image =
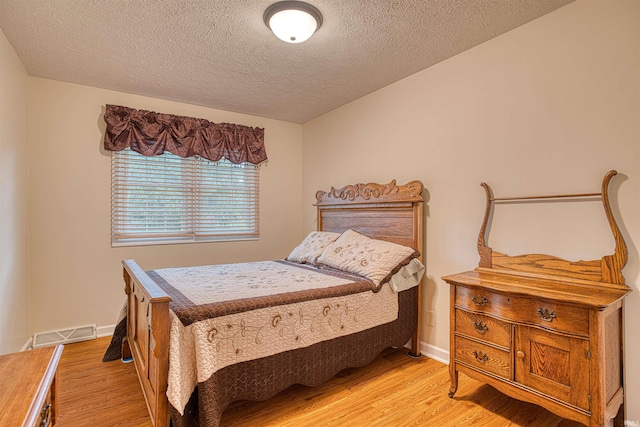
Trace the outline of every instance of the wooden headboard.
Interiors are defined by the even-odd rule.
[[[324,231],[342,232],[352,229],[369,237],[401,244],[416,249],[420,254],[419,260],[424,263],[423,252],[423,184],[419,181],[412,181],[404,185],[397,185],[394,180],[387,184],[372,183],[349,185],[339,189],[333,188],[328,192],[320,191],[316,192],[317,222],[317,230]],[[420,357],[420,349],[421,293],[421,286],[418,286],[418,321],[416,331],[412,339],[411,356]]]
[[[379,184],[373,183],[349,185],[339,189],[332,188],[329,192],[321,191],[316,192],[317,222],[317,228],[321,231],[332,231],[342,233],[348,229],[352,229],[370,237],[409,246],[419,251],[422,257],[423,251],[423,184],[419,181],[412,181],[407,184],[398,186],[394,180],[387,184]]]

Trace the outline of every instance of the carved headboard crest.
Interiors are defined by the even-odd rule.
[[[386,202],[393,201],[403,202],[412,201],[423,201],[421,194],[423,190],[423,184],[419,181],[412,181],[404,185],[397,186],[395,179],[385,185],[373,183],[349,185],[339,189],[332,187],[329,192],[319,191],[316,193],[317,205],[329,204],[352,203],[376,203],[376,199],[384,198]]]

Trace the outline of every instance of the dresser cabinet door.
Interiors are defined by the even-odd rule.
[[[590,411],[589,388],[589,341],[585,339],[569,337],[525,326],[516,326],[515,361],[515,378],[517,382],[537,390],[545,394],[585,410]]]

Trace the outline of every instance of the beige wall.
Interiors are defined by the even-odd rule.
[[[629,261],[623,273],[633,291],[627,299],[626,365],[628,418],[640,420],[640,365],[635,360],[640,348],[635,325],[640,323],[639,263],[637,246],[640,242],[640,30],[640,2],[635,0],[596,1],[580,0],[303,125],[303,231],[314,228],[315,212],[310,206],[315,190],[359,182],[387,182],[394,178],[400,183],[419,178],[427,188],[426,253],[427,273],[424,309],[434,311],[434,325],[423,330],[422,339],[430,350],[449,349],[449,289],[440,276],[473,268],[479,262],[475,246],[484,208],[484,193],[479,183],[489,182],[498,196],[598,192],[603,175],[612,168],[620,172],[611,185],[614,209],[629,247]],[[546,220],[537,216],[517,217],[509,208],[494,219],[490,244],[513,255],[539,249],[572,259],[610,252],[613,245],[602,210],[596,202],[555,204]],[[558,234],[567,224],[575,232],[571,239]],[[552,233],[528,232],[533,229],[552,228]],[[542,211],[550,205],[525,206]],[[509,234],[522,230],[524,238]],[[520,220],[528,220],[525,225],[513,226]],[[553,218],[561,218],[563,226],[558,226]]]
[[[27,98],[28,76],[13,48],[0,29],[0,261],[0,354],[17,351],[27,342],[29,331],[28,316],[29,310],[27,274],[27,221]]]
[[[95,323],[99,326],[113,325],[124,300],[121,259],[135,258],[144,269],[282,258],[298,243],[301,227],[301,125],[172,102],[31,77],[29,84],[29,257],[31,312],[31,332],[39,332]],[[101,148],[105,126],[103,115],[105,104],[115,104],[167,113],[205,118],[215,122],[228,122],[265,128],[265,143],[270,161],[260,171],[261,236],[259,241],[128,247],[112,248],[110,244],[110,155]]]
[[[434,311],[434,325],[423,330],[422,341],[431,349],[448,349],[448,290],[440,276],[474,267],[478,260],[475,243],[485,201],[479,182],[486,181],[501,195],[596,191],[605,172],[615,168],[622,173],[612,184],[614,209],[629,247],[630,261],[623,272],[634,291],[627,300],[627,326],[640,322],[638,242],[640,238],[640,83],[640,2],[632,0],[581,0],[301,126],[278,121],[156,99],[28,77],[3,33],[0,37],[0,223],[4,224],[0,232],[0,353],[17,350],[31,333],[91,323],[112,325],[123,299],[120,259],[135,258],[144,268],[242,261],[284,257],[315,224],[314,191],[357,182],[422,179],[427,189],[426,256],[428,270],[424,309]],[[100,148],[104,132],[103,111],[106,103],[265,127],[269,164],[261,170],[261,240],[245,242],[110,248],[110,155]],[[548,247],[569,258],[597,252],[612,246],[599,210],[592,205],[569,206],[568,223],[588,230],[570,238],[555,235],[566,228],[547,219],[537,222],[552,235],[533,232],[515,240],[510,233],[522,231],[517,216],[495,217],[491,244],[498,248],[507,246],[510,253]],[[627,327],[627,418],[640,419],[640,377],[640,366],[632,361],[640,346],[631,327]],[[31,300],[27,295],[27,253]],[[28,164],[28,201],[25,196]],[[529,212],[515,211],[531,220]]]

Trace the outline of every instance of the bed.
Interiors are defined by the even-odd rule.
[[[294,384],[314,386],[327,381],[343,369],[367,365],[387,347],[404,345],[411,339],[410,355],[419,356],[419,319],[421,300],[421,284],[397,289],[394,280],[412,268],[412,257],[422,262],[423,246],[423,184],[417,180],[400,186],[393,181],[388,184],[358,184],[316,193],[317,230],[323,238],[333,233],[338,237],[327,245],[335,245],[347,238],[368,239],[400,245],[414,253],[385,277],[362,281],[358,271],[343,271],[341,266],[333,265],[328,249],[310,263],[282,260],[203,268],[165,269],[146,272],[133,260],[123,260],[126,296],[126,335],[122,348],[131,354],[152,421],[155,427],[200,425],[217,426],[223,411],[231,402],[239,400],[265,400]],[[204,298],[203,304],[217,313],[213,318],[183,304],[198,297],[193,283],[231,274],[240,266],[278,276],[285,270],[292,270],[292,282],[302,282],[301,276],[327,275],[317,289],[299,291],[284,287],[273,295],[252,294],[239,296],[235,303]],[[373,320],[362,313],[386,313],[387,319]],[[279,289],[280,283],[256,276],[257,280]],[[331,335],[320,337],[320,329]],[[236,277],[245,278],[243,272]]]

